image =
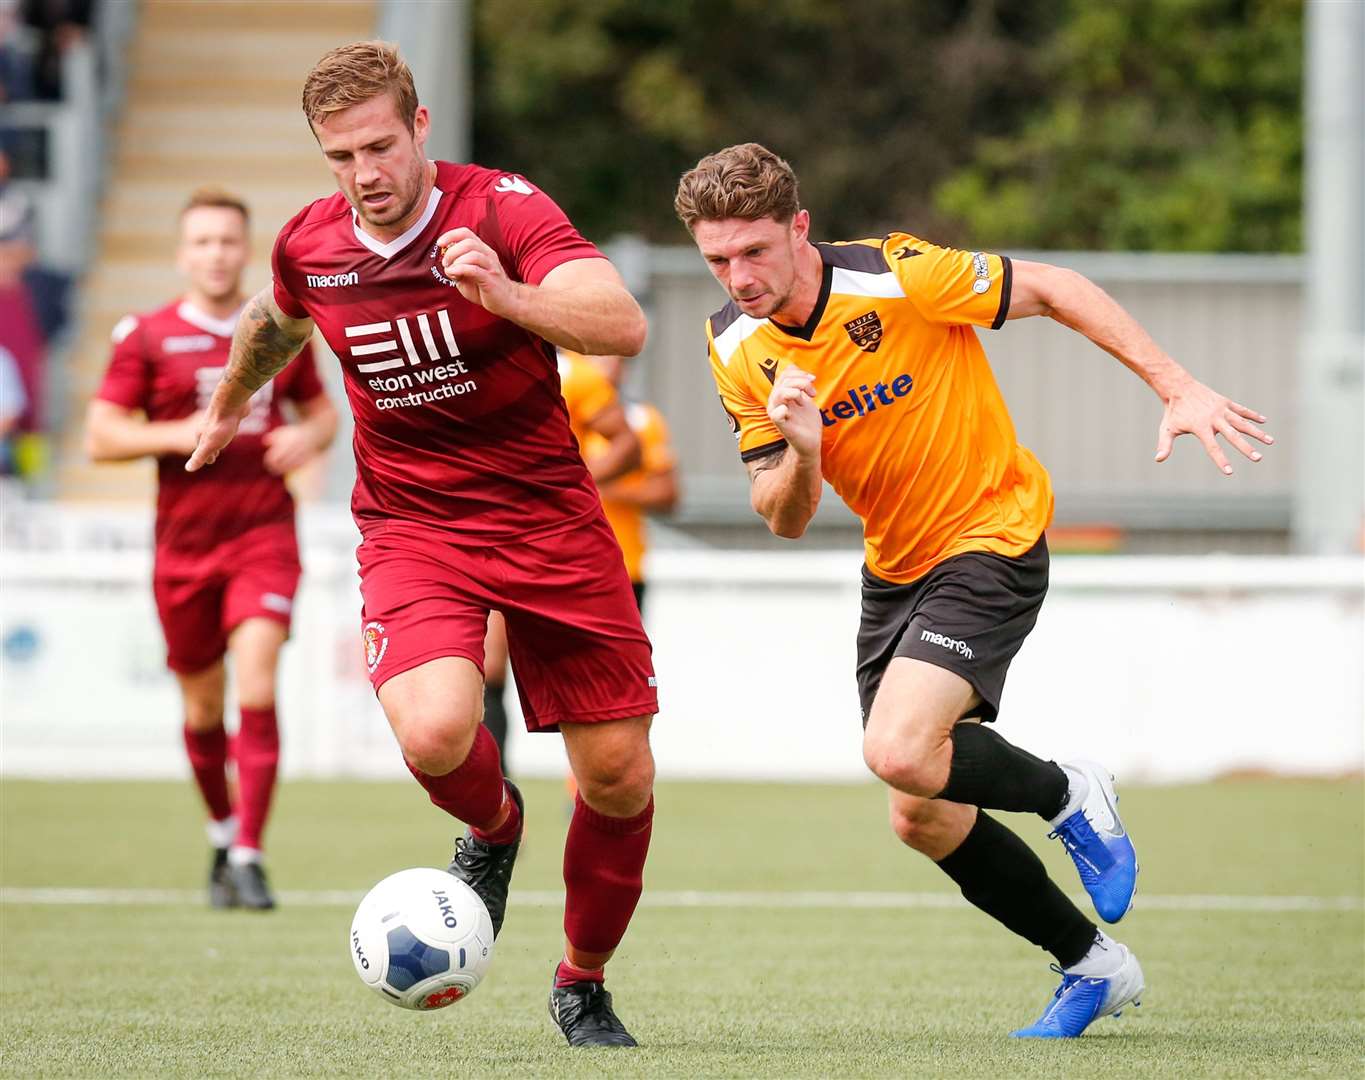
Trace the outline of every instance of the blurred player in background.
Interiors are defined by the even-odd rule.
[[[654,404],[623,399],[625,418],[640,444],[640,464],[619,477],[597,480],[604,511],[621,547],[638,604],[643,612],[646,589],[645,560],[648,543],[646,514],[669,514],[676,506],[679,496],[676,461],[666,420]],[[620,356],[594,356],[588,358],[619,391],[627,359]],[[599,437],[590,434],[584,445],[585,458],[590,462],[601,453]]]
[[[1145,984],[1133,953],[1097,929],[1050,879],[1032,849],[984,809],[1037,813],[1065,843],[1100,916],[1114,923],[1129,910],[1136,884],[1137,856],[1117,814],[1112,776],[1092,762],[1046,762],[1004,740],[994,726],[1009,663],[1033,626],[1046,590],[1052,496],[1048,474],[1017,438],[974,328],[1044,314],[1090,338],[1150,384],[1165,404],[1156,458],[1165,461],[1176,435],[1193,433],[1223,473],[1232,473],[1216,435],[1255,462],[1261,456],[1245,438],[1273,441],[1255,426],[1265,418],[1202,385],[1156,345],[1137,323],[1097,286],[1065,268],[937,247],[906,233],[842,244],[811,244],[809,214],[799,206],[797,179],[785,161],[755,143],[710,154],[680,180],[674,206],[731,302],[707,322],[711,368],[750,477],[752,505],[777,536],[800,537],[817,509],[825,479],[864,522],[866,555],[857,675],[865,728],[863,751],[868,767],[890,787],[891,825],[901,841],[935,861],[973,904],[1055,957],[1063,980],[1039,1020],[1015,1036],[1075,1037],[1095,1019],[1136,1001]]]
[[[614,385],[596,368],[576,353],[560,349],[557,367],[570,426],[591,476],[599,487],[636,467],[640,461],[640,443],[628,421]],[[484,647],[484,723],[496,741],[505,771],[510,771],[506,756],[507,718],[505,700],[505,688],[508,651],[505,621],[500,611],[490,611]]]
[[[293,501],[283,478],[324,451],[336,434],[337,416],[320,383],[310,345],[291,364],[250,398],[239,438],[213,475],[187,476],[184,467],[196,444],[199,424],[227,361],[229,345],[245,300],[240,284],[250,255],[247,205],[227,192],[206,189],[194,192],[180,216],[178,264],[190,284],[185,294],[156,312],[123,318],[113,330],[114,351],[102,384],[87,411],[87,451],[96,462],[156,457],[158,469],[154,592],[168,650],[167,664],[177,677],[184,703],[184,740],[195,779],[209,812],[208,834],[214,852],[208,893],[213,906],[270,909],[274,904],[262,865],[262,840],[276,779],[279,747],[276,682],[279,653],[289,633],[292,603],[300,574]],[[236,805],[230,796],[226,772],[229,750],[224,725],[225,653],[231,655],[240,717],[232,748],[237,777]],[[296,416],[288,422],[281,405],[288,402]]]
[[[604,967],[624,935],[639,898],[652,824],[654,763],[647,736],[658,702],[651,652],[616,545],[569,425],[555,364],[555,345],[590,353],[636,354],[646,338],[645,317],[608,260],[579,234],[552,200],[519,175],[425,158],[429,113],[418,102],[410,70],[390,44],[364,41],[332,50],[308,73],[303,110],[341,192],[310,204],[283,227],[274,250],[275,285],[250,300],[188,469],[203,469],[230,444],[253,392],[286,366],[318,326],[341,361],[355,422],[356,485],[351,506],[361,533],[362,636],[371,680],[410,770],[435,805],[467,824],[449,868],[481,895],[499,933],[522,831],[522,797],[504,775],[496,743],[481,721],[483,645],[490,610],[502,610],[529,730],[561,731],[580,790],[564,848],[566,952],[553,974],[550,1015],[571,1045],[634,1046],[604,987]]]

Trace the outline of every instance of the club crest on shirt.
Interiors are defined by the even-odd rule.
[[[875,353],[879,347],[883,334],[883,327],[875,309],[844,324],[844,328],[852,342],[865,352]]]
[[[372,621],[365,624],[362,633],[366,663],[370,673],[374,673],[385,655],[389,640],[383,623]]]
[[[433,244],[428,256],[432,261],[429,271],[433,278],[447,287],[456,287],[456,283],[445,274],[442,263],[443,255],[443,248],[438,244]]]

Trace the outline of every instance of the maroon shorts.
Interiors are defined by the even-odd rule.
[[[229,634],[247,618],[262,617],[281,623],[288,631],[301,568],[291,526],[286,543],[281,535],[277,543],[259,545],[219,564],[219,568],[190,577],[175,576],[159,563],[153,582],[154,595],[167,646],[167,667],[180,674],[199,672],[217,662],[225,654]]]
[[[531,542],[477,546],[459,542],[443,530],[408,522],[389,522],[368,528],[358,553],[363,601],[362,632],[366,663],[376,692],[388,678],[440,657],[464,656],[482,669],[488,612],[496,609],[505,616],[509,654],[528,730],[556,730],[561,722],[587,723],[655,714],[658,704],[651,645],[644,631],[620,549],[604,518],[600,515],[582,526]]]

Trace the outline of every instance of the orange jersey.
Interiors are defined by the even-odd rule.
[[[883,238],[817,246],[823,260],[823,287],[807,325],[793,328],[746,316],[732,302],[708,320],[711,368],[743,459],[750,461],[786,443],[767,413],[767,401],[777,374],[789,363],[813,374],[822,422],[822,475],[863,522],[867,565],[876,576],[899,584],[915,580],[947,558],[970,550],[1017,556],[1031,548],[1051,520],[1053,501],[1049,476],[1031,452],[1018,444],[1011,420],[973,326],[999,328],[1008,313],[1012,268],[1007,257],[941,248],[901,232]]]
[[[653,405],[642,403],[628,403],[625,410],[628,422],[641,443],[642,466],[614,480],[611,487],[626,487],[640,485],[647,477],[669,471],[676,465],[668,428],[661,413]],[[608,521],[622,549],[629,576],[634,583],[643,581],[643,561],[647,546],[646,514],[637,506],[603,496],[602,503]],[[591,437],[592,451],[585,447],[585,454],[596,451],[604,440],[595,434]]]
[[[592,362],[575,353],[561,350],[558,355],[558,371],[561,383],[561,392],[567,407],[571,429],[578,442],[581,454],[587,457],[587,439],[591,431],[590,425],[604,410],[618,401],[617,391],[613,385]]]

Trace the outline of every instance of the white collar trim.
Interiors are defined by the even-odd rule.
[[[240,307],[229,317],[221,319],[204,312],[185,300],[178,305],[177,314],[182,320],[200,329],[220,337],[232,338],[239,318],[245,306]]]
[[[409,245],[427,226],[434,216],[443,193],[439,188],[433,185],[425,208],[420,218],[399,236],[388,242],[381,242],[363,230],[359,224],[357,211],[352,208],[353,230],[357,240],[368,249],[385,260],[390,259]]]

